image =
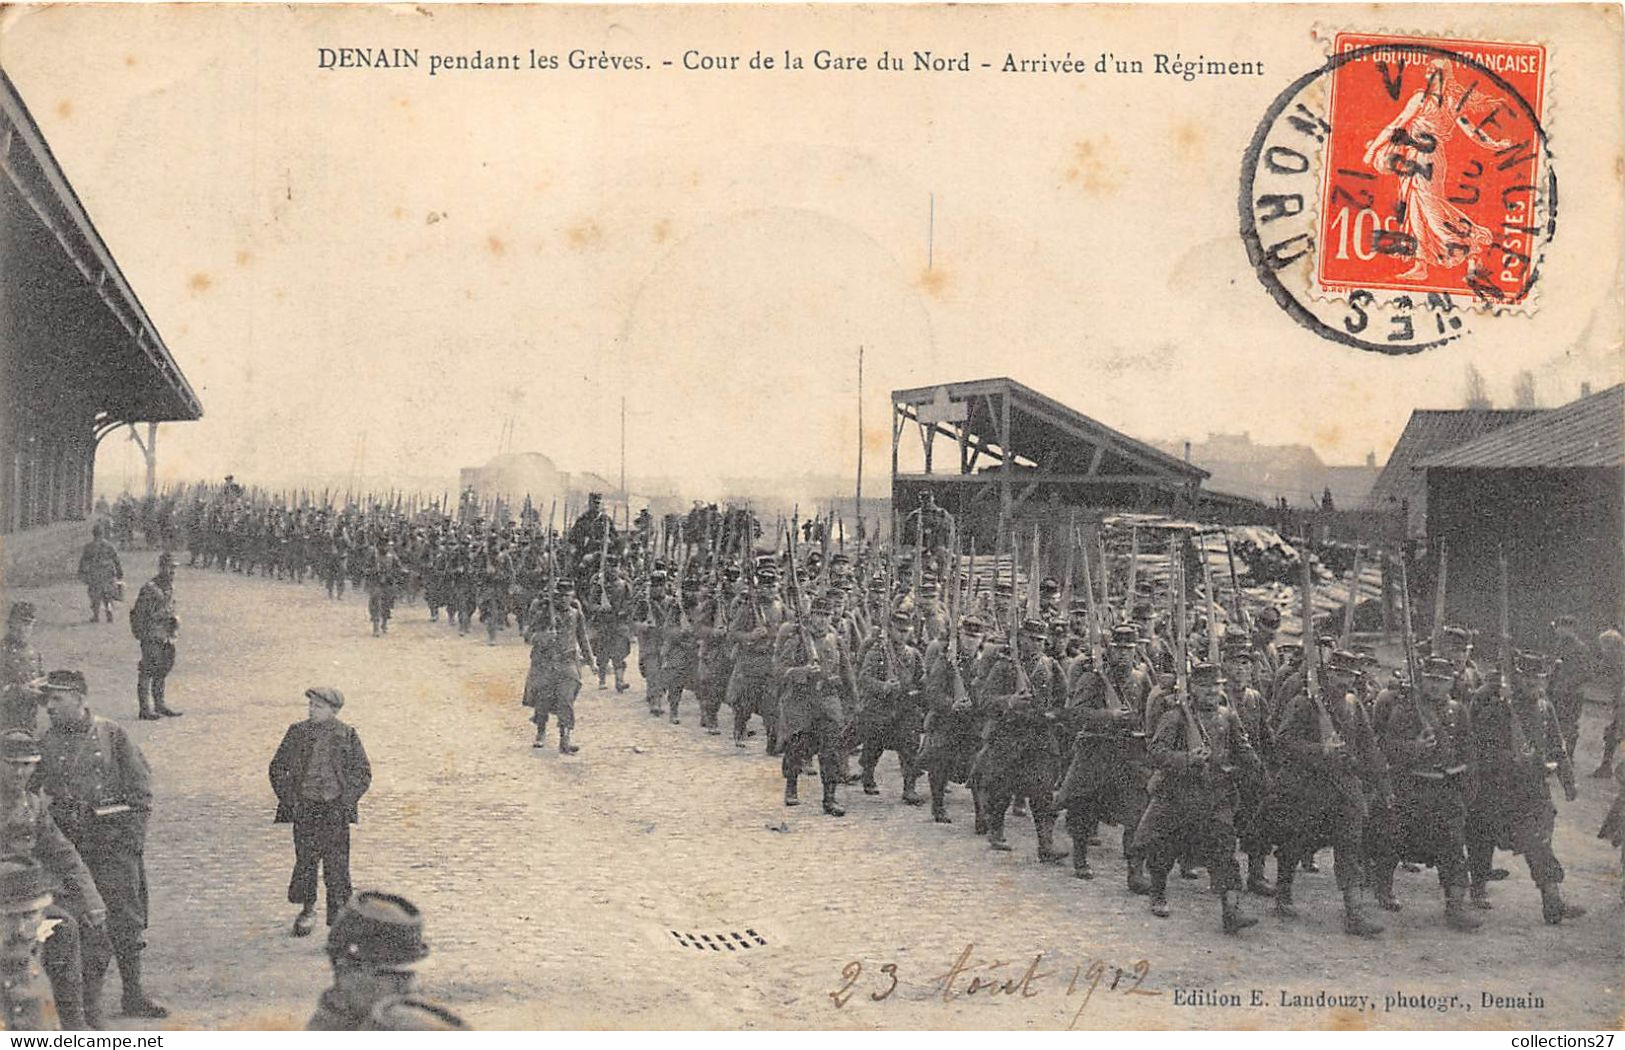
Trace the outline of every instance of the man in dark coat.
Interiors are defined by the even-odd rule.
[[[329,927],[351,896],[349,824],[358,822],[358,802],[371,785],[371,766],[357,731],[336,717],[345,702],[342,692],[332,687],[307,688],[308,718],[289,727],[269,767],[270,782],[278,800],[275,823],[291,823],[296,857],[287,899],[301,907],[293,927],[294,936],[308,936],[314,924],[318,874],[323,875],[326,887],[326,916]]]
[[[1542,899],[1542,916],[1550,925],[1585,915],[1585,909],[1565,901],[1560,889],[1566,873],[1551,847],[1556,813],[1548,780],[1555,771],[1568,802],[1577,798],[1577,786],[1555,709],[1544,694],[1552,663],[1545,654],[1521,652],[1514,655],[1510,691],[1491,688],[1469,707],[1477,779],[1475,796],[1469,804],[1466,829],[1467,855],[1472,903],[1479,908],[1489,908],[1488,886],[1495,848],[1506,848],[1523,855]]]
[[[131,631],[140,644],[137,683],[139,713],[141,720],[157,720],[160,716],[177,717],[183,713],[166,706],[165,700],[167,675],[172,670],[176,656],[175,639],[178,633],[179,621],[173,594],[174,560],[167,551],[159,556],[157,574],[143,586],[130,613]]]
[[[51,725],[41,741],[42,760],[33,784],[51,799],[51,816],[78,851],[107,907],[107,937],[121,976],[123,1014],[158,1019],[169,1015],[166,1007],[148,997],[143,986],[141,960],[148,918],[148,889],[144,861],[145,836],[152,808],[151,775],[142,753],[118,724],[90,713],[85,678],[79,671],[51,671],[45,684]],[[85,942],[84,997],[87,1014],[95,1016],[109,959],[105,948]]]
[[[111,603],[118,598],[120,582],[123,574],[117,552],[113,545],[104,538],[104,526],[98,522],[92,527],[92,540],[83,547],[76,574],[86,586],[92,613],[92,622],[98,622],[105,611],[107,623],[113,623]]]
[[[550,716],[556,716],[559,728],[559,752],[565,755],[576,754],[580,748],[570,740],[574,725],[574,703],[581,686],[580,668],[583,663],[590,665],[596,663],[584,616],[575,600],[575,583],[566,577],[557,580],[549,601],[528,618],[526,629],[531,648],[529,668],[521,704],[531,708],[536,731],[533,748],[545,746],[546,727]]]
[[[846,811],[837,803],[837,786],[841,779],[838,744],[843,723],[843,700],[855,694],[855,676],[849,651],[831,625],[831,604],[825,595],[813,597],[804,623],[781,625],[776,640],[772,667],[781,682],[781,715],[778,727],[782,749],[781,771],[785,781],[784,803],[788,806],[799,805],[797,782],[805,764],[816,754],[823,791],[822,806],[827,816],[842,817]]]

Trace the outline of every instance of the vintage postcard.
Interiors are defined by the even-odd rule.
[[[4,557],[3,1010],[8,1029],[1605,1030],[1620,1026],[1625,435],[1625,152],[1619,5],[1127,5],[6,5],[0,12],[0,541]]]

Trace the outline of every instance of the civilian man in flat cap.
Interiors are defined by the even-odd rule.
[[[169,1016],[167,1008],[147,996],[142,983],[141,955],[148,918],[148,886],[144,863],[145,836],[152,807],[149,766],[120,724],[90,713],[85,677],[76,670],[51,671],[44,686],[51,725],[41,740],[42,759],[33,783],[51,799],[51,815],[82,857],[107,908],[107,932],[121,977],[123,1014],[157,1019]],[[109,959],[100,950],[85,957],[85,1012],[94,1017]]]
[[[0,729],[21,729],[33,733],[37,727],[40,687],[46,678],[42,657],[32,644],[31,637],[36,618],[35,607],[28,601],[14,602],[8,612],[5,636],[0,645]]]
[[[288,900],[302,907],[293,925],[293,936],[307,936],[314,927],[318,872],[326,885],[326,920],[329,927],[352,894],[349,866],[350,824],[358,822],[358,802],[371,785],[371,767],[357,730],[337,717],[346,700],[336,687],[307,688],[308,718],[289,727],[269,767],[269,778],[278,800],[274,823],[292,823],[295,862],[288,890]]]
[[[369,890],[357,894],[335,919],[329,933],[326,949],[333,971],[333,985],[324,991],[305,1029],[313,1031],[355,1031],[371,1028],[373,1011],[386,1001],[416,992],[416,966],[430,951],[422,936],[423,922],[421,912],[404,897]]]

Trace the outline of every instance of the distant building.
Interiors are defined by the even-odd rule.
[[[1153,442],[1164,451],[1184,457],[1188,449],[1189,461],[1208,472],[1207,487],[1276,505],[1282,497],[1295,507],[1319,507],[1328,488],[1338,509],[1354,509],[1362,506],[1379,473],[1371,455],[1364,465],[1327,466],[1313,448],[1303,444],[1273,445],[1253,443],[1249,431],[1238,434],[1210,434],[1204,442]]]
[[[480,466],[462,468],[459,472],[459,493],[472,492],[481,505],[501,500],[516,514],[528,498],[538,513],[545,518],[556,503],[561,512],[565,506],[583,508],[589,494],[595,492],[602,495],[607,507],[618,508],[626,500],[617,486],[600,475],[589,472],[562,472],[549,457],[539,452],[500,454]],[[650,500],[635,493],[630,497],[634,512],[650,504]]]

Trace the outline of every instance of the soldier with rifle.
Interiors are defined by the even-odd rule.
[[[1269,792],[1276,763],[1273,742],[1273,730],[1262,695],[1252,685],[1257,667],[1256,654],[1246,633],[1225,634],[1220,644],[1223,674],[1226,680],[1224,701],[1239,717],[1261,760],[1256,770],[1239,778],[1238,789],[1240,802],[1236,823],[1241,851],[1247,857],[1246,890],[1255,895],[1269,897],[1276,893],[1263,873],[1270,848],[1262,817],[1263,804]]]
[[[651,715],[657,717],[664,713],[664,686],[661,680],[661,647],[668,624],[677,620],[677,610],[675,601],[668,592],[668,574],[652,561],[644,582],[643,595],[639,600],[635,612],[639,672],[645,684],[645,701]]]
[[[785,780],[784,805],[798,806],[797,780],[805,763],[816,754],[823,791],[822,805],[825,813],[838,818],[846,813],[837,801],[837,786],[841,780],[839,738],[843,723],[843,697],[850,697],[855,690],[850,653],[830,626],[831,607],[826,596],[813,596],[804,619],[780,626],[775,643],[773,667],[782,684],[779,732],[783,753],[781,768]]]
[[[978,614],[969,611],[959,619],[957,630],[929,644],[923,658],[922,696],[927,707],[923,743],[917,763],[928,776],[933,821],[950,824],[945,798],[948,782],[965,783],[970,775],[971,763],[980,748],[982,716],[974,702],[978,686],[977,677],[986,624]]]
[[[584,663],[590,666],[596,663],[584,617],[576,603],[574,582],[566,577],[555,577],[549,603],[527,625],[530,661],[522,703],[531,709],[536,732],[533,748],[544,748],[548,716],[556,716],[559,727],[559,752],[571,756],[580,750],[571,740],[575,721],[573,704],[581,686],[580,667]]]
[[[1055,718],[1065,704],[1064,685],[1058,664],[1044,653],[1046,630],[1042,621],[1030,619],[1023,621],[1011,647],[998,654],[981,681],[982,703],[990,718],[984,751],[979,759],[981,788],[990,849],[1010,852],[1005,835],[1005,818],[1013,803],[1026,800],[1034,821],[1039,862],[1054,862],[1065,858],[1069,853],[1054,846],[1053,832],[1057,817],[1054,796],[1062,756],[1054,731]]]
[[[1144,728],[1144,704],[1151,687],[1145,673],[1133,665],[1139,634],[1131,623],[1114,628],[1106,656],[1094,658],[1073,677],[1066,710],[1068,728],[1075,731],[1067,770],[1057,794],[1057,804],[1066,810],[1066,829],[1071,839],[1074,877],[1092,880],[1094,873],[1088,858],[1088,845],[1100,823],[1114,824],[1122,828],[1122,847],[1129,890],[1140,895],[1149,892],[1150,884],[1144,870],[1145,857],[1134,849],[1134,834],[1148,802],[1147,788],[1150,772]]]
[[[733,712],[733,739],[736,748],[744,748],[750,719],[753,714],[761,717],[768,755],[778,752],[779,688],[773,665],[775,640],[787,617],[786,609],[778,594],[779,574],[770,556],[757,560],[744,592],[736,602],[729,624],[728,637],[736,644],[736,656],[726,685],[725,700]]]
[[[1149,757],[1155,771],[1148,786],[1150,800],[1135,833],[1134,848],[1146,856],[1150,879],[1150,910],[1154,916],[1168,917],[1167,880],[1177,858],[1189,854],[1209,871],[1212,889],[1220,899],[1223,931],[1232,935],[1258,922],[1241,911],[1239,900],[1242,884],[1235,858],[1236,838],[1234,815],[1238,801],[1235,780],[1239,768],[1259,761],[1237,714],[1221,704],[1223,680],[1218,666],[1200,663],[1189,672],[1193,697],[1185,694],[1184,674],[1177,675],[1175,698],[1159,719],[1148,744]]]
[[[588,616],[594,651],[597,657],[598,688],[606,689],[609,672],[613,672],[616,692],[624,692],[630,688],[625,679],[626,665],[631,649],[631,616],[632,594],[630,585],[619,571],[618,558],[609,550],[609,528],[606,520],[599,556],[599,562],[588,597]]]
[[[860,766],[863,792],[867,795],[880,794],[874,774],[884,751],[891,750],[898,755],[903,781],[902,802],[917,806],[924,801],[915,791],[919,770],[917,764],[921,727],[920,700],[924,666],[919,651],[908,643],[914,619],[904,613],[894,611],[862,657],[857,676],[858,705],[854,721],[856,734],[861,746]]]
[[[1500,556],[1500,634],[1498,688],[1488,690],[1469,706],[1477,789],[1468,807],[1466,833],[1471,903],[1478,908],[1490,908],[1488,886],[1494,851],[1498,846],[1523,855],[1541,896],[1543,917],[1550,925],[1585,915],[1585,909],[1565,901],[1560,889],[1566,873],[1552,850],[1552,836],[1556,813],[1548,780],[1555,771],[1568,802],[1578,798],[1574,773],[1555,708],[1546,697],[1545,688],[1551,669],[1549,658],[1539,653],[1513,651],[1511,638],[1507,564],[1504,550]]]
[[[1472,734],[1467,707],[1450,695],[1455,674],[1449,661],[1438,656],[1419,661],[1413,653],[1409,659],[1410,671],[1419,684],[1404,683],[1383,709],[1376,731],[1390,766],[1394,787],[1393,805],[1374,809],[1367,835],[1369,873],[1379,907],[1398,912],[1402,907],[1394,892],[1394,874],[1401,860],[1434,866],[1444,896],[1446,924],[1455,930],[1472,931],[1481,923],[1464,908],[1467,883],[1465,825],[1467,800],[1473,789]],[[1409,618],[1408,601],[1403,614]]]

